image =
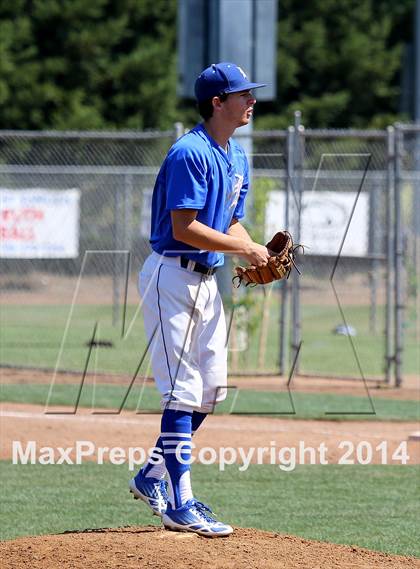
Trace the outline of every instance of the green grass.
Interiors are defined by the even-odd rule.
[[[113,342],[114,347],[94,350],[90,363],[90,370],[95,366],[98,371],[132,374],[136,369],[147,345],[143,330],[141,315],[137,316],[128,336],[121,340],[121,323],[117,326],[112,326],[112,307],[79,305],[74,307],[67,336],[60,356],[60,347],[70,310],[70,306],[22,306],[12,305],[1,307],[1,330],[0,362],[6,364],[54,368],[58,360],[60,369],[83,370],[89,351],[87,345],[91,338],[96,322],[98,326],[96,338]],[[302,328],[301,371],[322,374],[350,375],[360,378],[360,372],[348,337],[334,335],[332,331],[342,320],[336,306],[322,306],[302,304]],[[278,370],[279,338],[279,303],[273,294],[269,314],[268,339],[264,361],[261,366],[258,357],[258,349],[262,318],[262,302],[258,296],[250,314],[252,330],[242,351],[238,353],[238,371],[274,371]],[[364,376],[383,376],[384,354],[384,339],[383,335],[384,307],[378,306],[378,334],[372,334],[369,329],[369,307],[363,306],[344,307],[348,323],[356,328],[358,334],[353,339]],[[403,361],[404,373],[419,373],[420,355],[416,339],[414,319],[408,313],[405,325]],[[135,315],[137,306],[127,306],[126,322],[128,326]],[[141,369],[147,369],[148,361],[147,356]]]
[[[393,554],[420,555],[419,533],[420,527],[418,468],[410,466],[301,466],[292,472],[282,472],[277,466],[251,466],[245,473],[232,466],[221,472],[214,466],[193,465],[193,482],[198,498],[214,507],[221,519],[236,525],[298,535],[310,539],[356,545]],[[10,539],[17,536],[53,533],[90,528],[111,527],[159,523],[156,517],[152,517],[144,505],[133,500],[128,493],[126,484],[131,475],[126,466],[102,465],[87,462],[79,466],[37,465],[14,465],[2,461],[0,468],[2,482],[0,519],[3,539]]]
[[[336,326],[343,323],[337,306],[302,304],[302,344],[300,354],[300,372],[309,373],[357,377],[361,377],[357,361],[354,355],[353,348],[348,337],[337,335],[332,332]],[[371,333],[369,326],[369,306],[343,306],[347,323],[356,329],[357,335],[351,339],[357,354],[363,374],[367,377],[383,377],[384,373],[385,339],[383,334],[385,313],[383,305],[377,308],[378,333]],[[403,372],[411,374],[420,372],[420,352],[416,335],[415,319],[412,311],[406,318],[404,331]],[[264,369],[277,369],[280,339],[279,328],[279,306],[273,302],[270,313],[268,342]],[[258,369],[255,364],[258,360],[258,342],[262,321],[259,309],[261,302],[254,309],[254,321],[255,329],[244,351],[239,353],[239,370]]]
[[[341,370],[342,375],[361,377],[349,338],[330,333],[338,323],[342,323],[338,310],[332,307],[304,305],[302,311],[302,317],[304,324],[302,328],[302,360],[301,371],[324,373]],[[378,307],[378,331],[375,335],[369,328],[369,307],[363,306],[351,306],[344,309],[348,324],[356,328],[357,334],[352,340],[362,370],[365,376],[383,376],[385,339],[383,333],[385,327],[384,320],[384,307]],[[420,351],[416,339],[415,326],[409,326],[410,322],[407,318],[404,334],[403,369],[404,373],[420,373]]]
[[[368,420],[414,421],[420,419],[420,402],[403,400],[372,398],[375,413],[373,413],[368,398],[322,393],[291,393],[292,400],[296,413],[294,413],[290,398],[287,392],[271,392],[229,389],[227,400],[216,407],[215,414],[237,413],[242,414],[271,414],[293,419]],[[82,388],[79,404],[80,407],[119,409],[128,388],[114,385],[99,385],[95,387],[87,385]],[[21,403],[46,404],[49,390],[49,385],[12,384],[0,386],[0,400]],[[134,386],[127,398],[125,409],[159,412],[159,394],[154,387],[140,387]],[[58,405],[66,405],[74,407],[78,396],[79,385],[68,385],[56,384],[53,389],[49,403],[51,411]]]
[[[136,312],[136,306],[128,306],[126,320],[126,339],[121,338],[121,321],[118,326],[112,326],[112,307],[79,305],[74,307],[67,334],[64,335],[70,310],[70,306],[32,306],[18,307],[14,306],[2,307],[1,322],[0,362],[8,364],[50,368],[54,369],[58,361],[59,369],[80,371],[84,369],[89,352],[88,344],[91,340],[95,326],[97,325],[95,340],[112,341],[113,347],[93,350],[89,369],[113,373],[134,373],[146,349],[147,344],[144,333],[141,317],[136,318],[134,325],[128,334],[128,327]],[[147,369],[148,359],[147,357],[142,369]]]

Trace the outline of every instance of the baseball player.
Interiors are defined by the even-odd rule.
[[[152,456],[149,461],[130,482],[130,492],[148,504],[156,515],[161,516],[165,527],[172,530],[193,532],[212,537],[230,535],[232,527],[215,519],[209,507],[198,501],[192,491],[190,474],[191,438],[215,404],[225,399],[227,380],[227,338],[224,312],[215,274],[224,261],[224,253],[237,254],[253,265],[260,267],[267,264],[269,253],[266,247],[254,242],[239,221],[244,215],[244,201],[249,185],[249,169],[244,151],[231,137],[237,127],[245,125],[250,121],[256,99],[250,90],[266,86],[251,82],[241,68],[232,63],[223,62],[210,66],[201,73],[195,82],[195,92],[203,122],[179,139],[169,151],[158,175],[153,192],[151,222],[151,254],[146,260],[138,277],[146,333],[150,342],[151,363],[156,384],[161,394],[162,415],[161,432],[156,444],[159,456]]]

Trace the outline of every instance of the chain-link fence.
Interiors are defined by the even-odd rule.
[[[0,184],[2,200],[2,257],[0,263],[2,302],[2,346],[1,363],[6,364],[77,370],[84,369],[94,325],[98,323],[95,334],[106,345],[117,345],[122,321],[129,322],[132,307],[138,302],[135,280],[135,270],[149,252],[149,230],[150,196],[158,169],[168,149],[180,132],[132,133],[49,133],[1,132],[0,137]],[[126,356],[136,359],[143,342],[141,324],[132,328],[138,332],[116,352],[107,354],[98,364],[100,371],[132,373]],[[36,230],[36,215],[48,216],[48,236],[44,237],[40,258],[29,250],[30,231]],[[66,214],[60,216],[55,225],[53,215],[67,207],[69,215],[77,216],[76,253],[68,252],[69,231],[76,228],[66,227]],[[63,204],[56,203],[52,215],[48,209],[49,201],[68,195],[69,200]],[[54,252],[57,239],[63,251]],[[126,252],[130,250],[130,266],[128,270]],[[130,276],[126,289],[126,277],[129,272]],[[68,192],[77,198],[71,201]]]
[[[302,129],[297,116],[295,125],[286,131],[262,132],[236,136],[249,155],[253,181],[247,216],[248,227],[256,241],[265,242],[276,229],[289,228],[296,241],[306,246],[305,254],[297,256],[301,274],[294,272],[288,281],[251,291],[231,290],[231,259],[218,277],[224,297],[229,327],[230,368],[232,373],[290,373],[292,368],[306,374],[383,378],[390,382],[393,376],[415,372],[413,360],[418,342],[418,322],[414,304],[418,299],[418,195],[417,130],[404,127],[386,131],[316,131]],[[2,339],[0,365],[82,370],[95,367],[99,372],[132,374],[136,370],[147,375],[146,341],[142,329],[136,286],[138,268],[149,252],[151,194],[157,171],[170,145],[183,130],[179,123],[173,132],[129,133],[0,132],[1,257],[0,274]],[[31,246],[38,215],[48,216],[48,249]],[[406,248],[398,241],[400,216],[405,229]],[[402,297],[410,298],[410,309],[404,313],[400,306]],[[404,261],[397,251],[408,251]],[[401,217],[398,213],[398,195],[401,199]]]
[[[420,125],[396,125],[395,132],[395,192],[394,196],[395,238],[395,275],[394,306],[395,354],[396,384],[401,385],[407,367],[419,376],[420,372],[420,324],[419,313],[420,303],[419,290],[420,268]]]
[[[303,278],[295,274],[292,281],[292,309],[291,344],[294,355],[300,344],[301,350],[297,363],[298,370],[304,373],[327,375],[332,373],[355,377],[380,376],[384,368],[385,346],[383,341],[385,328],[386,247],[387,219],[387,138],[385,132],[329,131],[305,131],[297,129],[297,146],[295,164],[295,187],[291,203],[295,210],[293,223],[295,235],[309,248],[301,260]],[[341,362],[337,369],[337,356]]]

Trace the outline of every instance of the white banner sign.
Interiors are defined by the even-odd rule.
[[[65,190],[27,189],[10,189],[0,188],[0,258],[74,258],[78,256],[79,240],[79,208],[80,190],[76,189]]]
[[[352,212],[357,196],[357,192],[318,191],[314,192],[304,192],[302,196],[301,235],[300,242],[306,246],[305,254],[314,255],[331,255],[335,257],[338,253],[351,216],[351,221],[341,254],[345,256],[366,256],[368,252],[368,193],[360,193],[352,216]],[[285,227],[285,192],[273,191],[269,196],[266,211],[266,237],[268,241],[276,231]],[[290,211],[294,210],[294,204],[290,204]],[[293,201],[293,194],[289,199]]]

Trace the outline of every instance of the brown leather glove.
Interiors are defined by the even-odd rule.
[[[236,275],[232,281],[239,287],[242,282],[246,285],[267,284],[276,280],[280,280],[289,276],[292,266],[296,267],[294,263],[294,252],[296,248],[293,244],[292,238],[289,232],[285,231],[279,231],[274,236],[266,245],[271,255],[266,266],[262,267],[249,266],[245,267],[235,267]]]

